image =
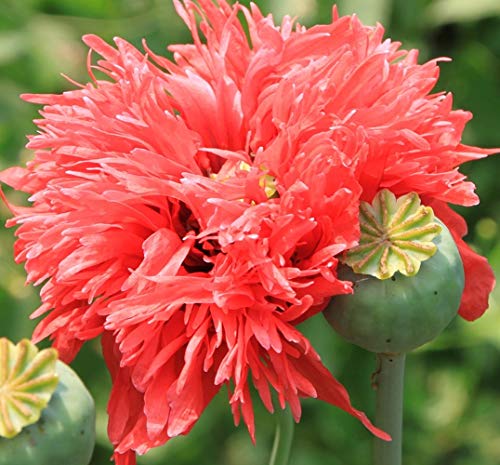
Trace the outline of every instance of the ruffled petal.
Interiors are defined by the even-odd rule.
[[[435,212],[438,218],[442,220],[448,227],[456,243],[463,262],[465,277],[465,285],[459,310],[459,314],[468,321],[472,321],[482,316],[487,309],[489,296],[493,289],[496,282],[494,273],[486,258],[473,251],[461,238],[467,234],[467,226],[463,218],[443,202],[432,202],[431,205]]]
[[[363,425],[375,435],[383,440],[390,441],[391,437],[387,433],[373,425],[364,413],[354,408],[351,403],[348,393],[344,386],[337,381],[320,361],[318,358],[305,355],[294,362],[295,367],[305,378],[309,380],[316,389],[318,398],[344,410],[360,420]]]

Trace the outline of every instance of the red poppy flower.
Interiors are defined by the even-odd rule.
[[[190,430],[222,384],[230,390],[230,404],[237,423],[241,414],[253,439],[254,426],[249,384],[253,383],[266,407],[272,411],[271,389],[277,392],[281,408],[288,402],[297,421],[300,416],[300,397],[318,397],[358,417],[377,436],[388,438],[351,405],[346,391],[325,368],[307,339],[295,328],[298,323],[322,310],[333,295],[352,292],[350,283],[336,279],[337,255],[358,243],[358,202],[386,186],[398,194],[412,189],[431,201],[471,204],[475,200],[470,187],[455,170],[459,163],[489,152],[458,144],[467,113],[450,111],[451,97],[428,94],[438,75],[435,61],[419,67],[414,52],[397,51],[400,44],[382,40],[383,29],[363,26],[355,17],[334,18],[333,23],[306,29],[285,18],[279,28],[255,7],[230,6],[221,0],[217,7],[209,0],[173,2],[194,36],[194,44],[171,46],[174,62],[155,54],[145,44],[146,56],[122,39],[115,39],[116,49],[94,36],[83,37],[86,44],[103,59],[88,67],[92,82],[62,95],[24,95],[25,100],[45,105],[37,122],[41,132],[27,144],[36,154],[26,168],[12,168],[0,173],[1,181],[30,194],[30,208],[10,207],[15,215],[8,225],[17,225],[16,260],[25,263],[29,282],[41,285],[42,304],[33,317],[44,315],[35,332],[34,340],[50,337],[66,361],[71,360],[85,341],[102,334],[103,352],[114,382],[109,405],[109,431],[118,464],[134,464],[136,455]],[[237,15],[241,11],[247,19],[250,41]],[[201,15],[202,41],[194,14]],[[95,69],[108,76],[107,80],[95,78]],[[478,261],[470,251],[470,268]]]
[[[280,180],[296,162],[289,148],[288,134],[307,126],[306,136],[316,152],[324,151],[337,154],[346,166],[350,166],[362,188],[362,200],[371,201],[374,195],[385,187],[398,196],[417,191],[425,204],[431,205],[453,234],[463,261],[465,270],[465,287],[459,314],[467,320],[473,320],[481,316],[488,307],[488,297],[495,284],[494,274],[486,259],[473,251],[461,238],[468,232],[464,220],[450,209],[447,204],[471,206],[479,202],[474,186],[458,170],[460,164],[496,153],[499,149],[482,149],[461,144],[463,129],[472,116],[470,112],[452,109],[452,95],[448,93],[430,93],[439,78],[439,58],[419,66],[417,50],[400,50],[400,43],[383,40],[383,27],[366,27],[355,17],[339,17],[334,6],[332,24],[314,26],[308,30],[298,27],[293,33],[289,18],[284,18],[280,35],[273,26],[270,17],[263,18],[256,9],[252,9],[253,19],[262,27],[257,29],[248,12],[252,43],[257,51],[255,58],[250,60],[244,79],[243,90],[251,85],[254,90],[242,95],[243,112],[250,116],[251,137],[249,146],[265,161]],[[179,46],[174,48],[177,60],[202,74],[206,71],[205,48],[198,39],[192,4],[189,10],[179,9],[194,35],[197,46]],[[212,32],[206,37],[209,50],[228,34],[222,14],[210,8],[211,3],[201,1],[208,12],[212,27],[204,21],[204,29]],[[236,39],[235,46],[227,49],[227,58],[232,74],[242,76],[241,70],[232,68],[244,46]],[[268,147],[267,151],[257,152],[260,147]]]

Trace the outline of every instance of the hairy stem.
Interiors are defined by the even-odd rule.
[[[276,418],[276,429],[274,442],[269,463],[269,465],[287,465],[289,458],[292,444],[294,428],[294,421],[289,408],[283,410],[279,409],[273,414]]]
[[[375,421],[376,425],[391,435],[393,441],[387,442],[375,438],[374,449],[374,465],[401,465],[402,461],[402,430],[403,408],[404,375],[405,363],[405,354],[377,354],[377,360],[378,364],[376,373],[374,375],[374,387],[376,390],[376,410]]]

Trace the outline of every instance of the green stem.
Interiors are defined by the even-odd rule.
[[[392,441],[388,442],[379,439],[375,439],[374,450],[374,465],[401,465],[402,461],[402,430],[405,354],[377,354],[377,360],[378,364],[376,373],[374,375],[374,387],[376,390],[376,407],[375,424],[392,436]]]
[[[274,415],[277,422],[274,442],[269,463],[269,465],[287,465],[289,458],[292,444],[294,429],[294,421],[289,408],[283,410],[279,409]]]

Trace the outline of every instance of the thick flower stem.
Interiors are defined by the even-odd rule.
[[[402,461],[402,429],[405,353],[401,354],[377,354],[377,370],[374,376],[373,384],[376,391],[376,410],[375,421],[376,425],[391,435],[393,441],[387,442],[379,439],[375,439],[374,448],[374,465],[401,465]]]
[[[283,410],[279,409],[274,415],[276,418],[276,429],[274,442],[269,463],[269,465],[287,465],[289,458],[292,444],[294,429],[294,421],[289,408]]]

